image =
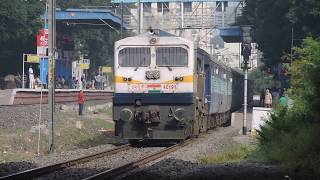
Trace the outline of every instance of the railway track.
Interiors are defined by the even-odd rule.
[[[191,143],[192,139],[189,139],[183,142],[166,148],[150,155],[145,156],[139,159],[121,166],[116,168],[110,169],[106,171],[102,172],[99,173],[84,179],[85,180],[89,180],[108,179],[113,179],[121,177],[136,169],[137,169],[153,161],[165,156],[166,155],[183,147]]]
[[[2,177],[0,177],[0,180],[9,180],[13,179],[17,180],[38,178],[46,175],[69,167],[74,166],[98,159],[107,156],[119,153],[133,148],[127,144],[113,149],[82,157],[68,161],[47,166],[31,169],[25,171],[19,172]],[[183,142],[166,148],[149,155],[143,157],[118,167],[107,170],[88,177],[84,180],[103,179],[114,179],[120,177],[122,177],[130,172],[143,166],[153,161],[165,156],[170,153],[175,151],[191,143],[192,139],[190,139]]]
[[[12,102],[13,105],[18,104],[25,104],[23,105],[30,104],[39,104],[40,98],[40,91],[22,91],[22,90],[16,92]],[[56,90],[55,95],[55,102],[59,103],[66,102],[77,102],[78,94],[78,90],[67,90],[61,89],[63,90]],[[111,100],[113,93],[113,91],[96,90],[84,90],[84,93],[87,101],[94,100]],[[44,90],[43,94],[42,103],[48,103],[48,92]]]
[[[88,162],[96,159],[115,154],[119,152],[127,150],[133,148],[127,144],[126,144],[110,150],[108,150],[94,154],[67,161],[47,166],[31,169],[24,171],[8,175],[9,176],[0,177],[0,180],[4,180],[15,179],[19,180],[20,179],[31,179],[39,177],[43,175],[69,167]]]

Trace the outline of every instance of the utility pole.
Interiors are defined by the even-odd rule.
[[[291,31],[291,47],[290,60],[290,65],[292,66],[293,52],[293,48],[294,34],[294,29],[292,26]]]
[[[56,42],[55,35],[55,18],[56,4],[55,0],[49,0],[48,24],[48,32],[49,38],[48,36],[49,43],[49,47],[48,52],[49,60],[48,67],[49,65],[48,72],[48,95],[49,115],[49,145],[48,152],[51,153],[53,152],[54,144],[54,128],[53,124],[54,116],[54,109],[55,85],[54,81],[55,67],[55,40]]]
[[[141,5],[140,0],[138,0],[138,13],[137,11],[138,15],[138,34],[142,33],[141,32]]]
[[[120,9],[121,7],[121,34],[120,32],[121,36],[121,40],[123,37],[123,16],[124,18],[123,9],[123,1],[121,1],[120,7],[121,5]]]
[[[242,128],[243,135],[246,135],[247,133],[247,90],[248,73],[248,69],[252,68],[250,66],[249,59],[251,54],[252,32],[252,26],[241,26],[242,36],[242,40],[241,53],[243,57],[243,61],[241,64],[241,68],[243,69],[244,73],[244,103],[243,122],[243,130]]]

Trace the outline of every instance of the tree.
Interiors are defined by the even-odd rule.
[[[264,68],[265,67],[260,67],[255,69],[250,72],[249,77],[252,80],[254,80],[254,94],[260,94],[260,93],[262,90],[265,91],[265,89],[270,88],[276,87],[278,86],[276,81],[274,80],[272,75],[267,73]]]
[[[2,0],[0,6],[0,47],[0,67],[7,67],[5,68],[1,68],[0,75],[1,77],[9,73],[16,72],[20,72],[22,65],[22,52],[34,53],[36,50],[36,35],[38,30],[41,25],[40,16],[44,11],[44,3],[38,0],[27,0],[23,1],[19,0]]]
[[[107,29],[92,29],[78,28],[80,29],[75,29],[72,33],[73,38],[74,42],[81,41],[83,44],[83,48],[81,53],[88,54],[88,56],[91,60],[91,66],[93,71],[99,66],[105,65],[109,65],[109,66],[113,65],[113,57],[114,53],[113,52],[114,42],[120,38],[118,34],[113,30]],[[74,43],[75,45],[78,43]]]
[[[271,0],[267,1],[263,0],[245,0],[245,7],[243,11],[243,16],[239,18],[238,24],[250,24],[255,26],[255,38],[259,48],[264,54],[264,62],[267,66],[271,66],[280,62],[283,55],[290,52],[291,48],[291,29],[294,28],[294,39],[302,39],[308,35],[315,37],[320,34],[320,24],[314,22],[320,22],[320,2],[316,0],[301,1],[297,0]],[[294,45],[299,45],[301,41],[294,41]]]
[[[62,8],[60,9],[75,8],[83,8],[87,6],[105,6],[111,1],[109,0],[58,0],[57,3],[58,7]]]

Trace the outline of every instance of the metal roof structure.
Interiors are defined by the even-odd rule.
[[[240,26],[231,26],[227,27],[219,28],[219,34],[225,42],[240,42],[241,36],[241,31]]]
[[[112,13],[112,11],[107,9],[70,9],[62,10],[59,8],[57,8],[56,13],[56,19],[58,22],[67,23],[74,24],[72,23],[83,24],[87,24],[91,23],[91,25],[102,25],[107,23],[112,26],[117,28],[121,27],[121,25],[122,21],[120,17]],[[123,22],[123,27],[125,28],[127,27],[127,23]],[[43,19],[48,16],[45,14],[40,17]]]
[[[149,3],[166,2],[221,2],[221,0],[139,0],[141,1],[135,0],[113,0],[110,2],[115,3],[139,3],[137,2],[144,3]],[[231,2],[240,2],[243,0],[224,0],[222,1]]]

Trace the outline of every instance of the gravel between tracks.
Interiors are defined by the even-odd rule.
[[[123,179],[128,180],[167,179],[237,179],[242,180],[255,179],[266,179],[270,180],[277,179],[289,179],[290,177],[286,171],[282,168],[275,166],[246,162],[208,165],[201,164],[198,159],[201,156],[211,153],[219,152],[228,147],[236,144],[251,143],[256,143],[247,136],[239,135],[239,129],[231,127],[221,127],[202,135],[191,144],[184,147],[175,152],[148,165],[144,168],[135,171],[126,177],[120,178]]]
[[[145,156],[145,155],[153,153],[162,149],[164,148],[156,147],[149,147],[147,148],[135,148],[124,151],[121,152],[110,156],[108,156],[79,165],[64,169],[65,170],[55,172],[42,177],[37,179],[45,180],[50,179],[82,179],[103,171],[120,166],[138,159]]]

